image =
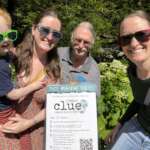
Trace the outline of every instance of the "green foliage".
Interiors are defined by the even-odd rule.
[[[106,138],[105,137],[108,133],[116,124],[118,120],[124,113],[128,105],[132,100],[133,97],[132,94],[127,75],[126,70],[127,65],[118,60],[114,60],[113,62],[104,63],[100,63],[99,65],[101,73],[101,97],[98,101],[98,118],[99,130],[99,134],[102,139]]]
[[[92,51],[93,56],[99,56],[103,57],[105,55],[101,54],[101,47],[112,47],[112,43],[116,45],[117,45],[117,43],[118,25],[123,17],[127,14],[134,10],[141,9],[143,9],[147,11],[150,11],[150,2],[145,0],[109,0],[53,0],[27,0],[29,1],[23,0],[1,0],[0,5],[5,7],[8,8],[13,17],[14,21],[14,28],[18,29],[22,34],[24,30],[24,29],[30,27],[32,25],[34,18],[38,15],[40,11],[49,7],[55,8],[59,14],[63,24],[63,28],[62,30],[63,34],[63,38],[60,42],[61,47],[62,46],[66,46],[69,44],[70,40],[70,34],[73,29],[76,25],[82,21],[90,21],[93,25],[97,34],[96,35],[96,41],[94,47]],[[116,58],[114,54],[112,58]],[[110,52],[113,53],[113,51]]]

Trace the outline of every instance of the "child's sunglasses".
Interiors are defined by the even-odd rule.
[[[148,30],[144,30],[136,32],[133,34],[124,35],[119,37],[119,42],[120,46],[126,46],[130,44],[133,37],[135,37],[137,41],[138,40],[140,42],[147,42],[149,40],[150,34],[150,29],[146,29]]]
[[[11,30],[7,32],[4,32],[0,33],[0,43],[4,41],[6,37],[8,40],[15,41],[17,38],[18,33],[17,30]]]
[[[53,36],[55,40],[58,40],[62,38],[62,36],[61,32],[55,30],[49,27],[46,27],[38,25],[37,28],[41,36],[46,37],[51,33],[52,33],[52,37]]]

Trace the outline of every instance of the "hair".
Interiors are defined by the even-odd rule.
[[[122,22],[126,19],[132,17],[137,17],[147,20],[147,21],[150,25],[150,15],[146,12],[142,10],[137,10],[132,12],[128,15],[126,16],[125,16],[121,22],[120,27],[119,25],[119,29],[120,29]]]
[[[91,33],[93,37],[92,45],[93,43],[94,45],[95,37],[95,33],[93,25],[89,22],[88,21],[84,21],[80,23],[76,26],[71,35],[71,42],[73,43],[75,38],[75,34],[76,30],[80,27],[83,27],[89,30]]]
[[[12,23],[12,20],[10,15],[7,11],[6,9],[2,8],[0,8],[0,17],[3,17],[5,19],[8,26],[11,27]]]
[[[58,16],[58,15],[55,10],[54,10],[50,8],[47,9],[43,11],[38,15],[37,16],[35,19],[33,24],[37,25],[44,17],[49,16],[59,19]]]
[[[17,73],[25,72],[25,76],[29,76],[31,72],[31,66],[33,54],[33,47],[34,39],[32,35],[31,30],[28,30],[25,35],[23,41],[18,45],[17,50],[17,56],[18,60],[17,65]],[[59,59],[57,53],[57,48],[55,47],[47,53],[47,57],[48,63],[45,68],[46,70],[47,75],[56,78],[54,79],[59,79],[60,77],[60,72]],[[33,24],[33,26],[36,26],[44,17],[49,16],[53,17],[58,19],[57,13],[53,10],[49,9],[47,9],[44,11],[39,15],[38,15]]]

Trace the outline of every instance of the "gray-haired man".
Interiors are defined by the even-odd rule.
[[[93,44],[94,44],[95,39],[95,35],[92,24],[88,22],[81,22],[73,31],[71,37],[71,46],[69,47],[58,48],[58,52],[60,59],[62,74],[62,79],[64,83],[67,83],[75,81],[80,82],[90,82],[96,84],[97,88],[96,94],[98,95],[96,96],[100,96],[100,74],[99,69],[96,62],[92,57],[90,54],[90,49],[91,49]]]

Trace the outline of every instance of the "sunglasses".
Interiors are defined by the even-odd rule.
[[[41,36],[46,37],[51,33],[55,40],[58,40],[62,38],[62,36],[61,32],[55,30],[49,27],[39,26],[37,26],[37,28]]]
[[[17,30],[11,30],[7,32],[0,33],[0,43],[4,41],[5,39],[6,38],[11,41],[15,41],[17,38],[18,33]]]
[[[137,41],[138,40],[140,42],[147,42],[149,40],[150,34],[150,29],[146,29],[148,30],[144,30],[136,32],[133,34],[124,35],[119,37],[119,44],[122,46],[126,46],[130,44],[133,37],[135,37]]]

